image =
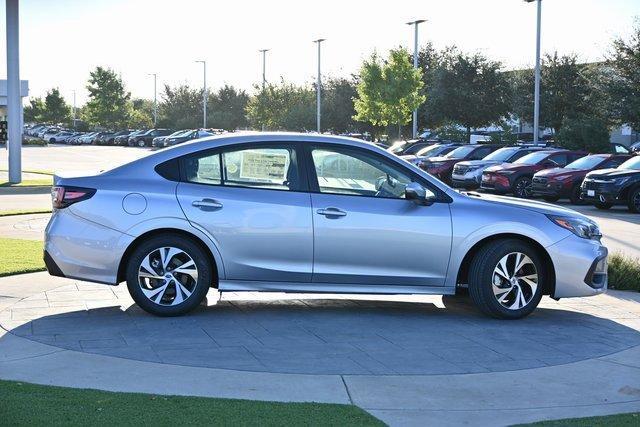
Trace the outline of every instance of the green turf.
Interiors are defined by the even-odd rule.
[[[282,403],[195,397],[163,396],[132,393],[118,393],[37,385],[8,381],[0,381],[0,424],[11,426],[142,426],[205,425],[228,426],[339,426],[380,426],[384,424],[358,407],[351,405],[305,403]]]
[[[0,181],[0,187],[22,187],[45,186],[49,186],[53,185],[52,176],[48,178],[36,179],[24,180],[18,184],[13,184],[7,181]]]
[[[621,427],[636,427],[640,425],[640,413],[630,413],[628,414],[620,414],[607,416],[603,416],[583,418],[577,418],[549,421],[545,421],[536,423],[519,425],[519,427],[527,426],[532,427],[606,427],[610,426]]]
[[[11,210],[0,210],[0,217],[9,216],[23,215],[32,214],[51,213],[53,211],[49,208],[45,209],[33,209]]]
[[[0,277],[15,274],[40,271],[45,269],[43,258],[43,241],[38,241],[4,238],[0,238]]]

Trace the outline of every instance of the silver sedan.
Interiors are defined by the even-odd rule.
[[[274,291],[281,292],[451,295],[465,287],[480,310],[491,316],[510,319],[524,317],[533,311],[544,294],[557,298],[596,295],[607,288],[607,250],[600,242],[600,231],[593,221],[574,211],[535,201],[457,192],[413,165],[372,144],[352,138],[292,133],[251,133],[210,137],[162,150],[128,164],[98,174],[78,176],[57,174],[52,192],[54,211],[46,230],[44,259],[50,274],[115,285],[125,281],[135,302],[149,313],[165,316],[185,314],[199,305],[211,286],[223,291]]]

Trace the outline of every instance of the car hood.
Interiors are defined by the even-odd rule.
[[[458,165],[465,166],[477,166],[486,167],[496,165],[501,163],[499,161],[489,160],[469,160],[467,161],[463,161],[458,163]]]
[[[603,169],[601,170],[597,170],[589,173],[586,177],[593,178],[616,178],[640,174],[640,170],[628,169]]]
[[[489,203],[505,205],[525,209],[547,215],[555,215],[577,217],[589,220],[587,217],[574,210],[545,202],[534,200],[494,195],[483,193],[472,192],[470,197]]]
[[[492,166],[487,169],[488,172],[498,172],[506,170],[519,170],[523,169],[532,168],[535,166],[533,165],[520,164],[506,163],[501,163],[496,165]]]
[[[546,169],[538,172],[534,175],[537,177],[554,178],[562,176],[574,176],[585,175],[589,170],[576,169],[556,168],[551,169]]]

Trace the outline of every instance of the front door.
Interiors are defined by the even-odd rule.
[[[193,225],[207,231],[214,239],[221,254],[228,280],[311,282],[313,251],[313,233],[309,193],[299,191],[301,184],[295,146],[284,144],[266,145],[261,143],[258,147],[238,146],[200,153],[183,160],[184,182],[179,183],[177,192],[178,200],[188,219]]]
[[[435,203],[430,206],[421,206],[404,198],[405,186],[412,181],[412,172],[379,155],[359,149],[316,146],[310,148],[312,166],[310,175],[312,190],[312,203],[314,227],[314,257],[313,282],[351,284],[407,285],[416,286],[444,286],[450,253],[452,232],[450,209],[447,203]]]

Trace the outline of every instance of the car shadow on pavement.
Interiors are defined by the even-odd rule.
[[[123,308],[116,304],[87,310],[74,308],[12,308],[11,320],[0,320],[1,325],[17,336],[64,349],[157,363],[262,372],[356,375],[419,375],[500,372],[565,364],[615,353],[640,344],[640,332],[611,319],[637,317],[613,306],[601,306],[577,300],[571,305],[564,306],[547,299],[530,317],[516,321],[495,320],[479,314],[466,297],[445,297],[442,304],[376,300],[319,299],[251,300],[222,300],[217,305],[199,308],[188,316],[168,318],[153,317],[134,305]]]

